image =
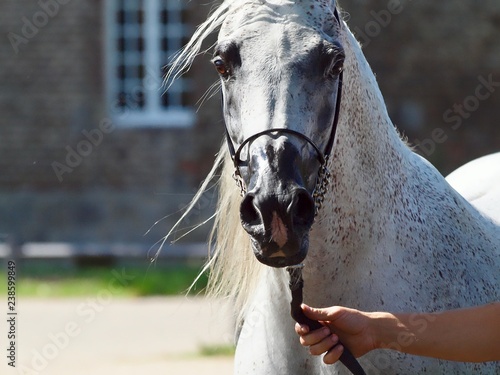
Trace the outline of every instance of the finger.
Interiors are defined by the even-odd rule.
[[[323,327],[323,328],[316,330],[313,331],[300,337],[300,341],[303,346],[309,346],[314,345],[318,343],[327,337],[331,334],[330,330],[326,327]]]
[[[314,308],[309,306],[305,304],[302,304],[301,307],[305,315],[310,318],[314,320],[326,321],[330,321],[333,320],[335,314],[338,310],[338,309],[334,307],[326,308]]]
[[[306,334],[309,333],[309,328],[307,325],[303,325],[299,323],[296,323],[295,325],[295,329],[296,333],[300,335],[301,336]]]
[[[332,348],[327,352],[323,358],[323,362],[326,364],[333,364],[339,360],[344,350],[344,348],[340,343]]]
[[[309,350],[312,355],[320,355],[324,353],[326,353],[333,349],[338,343],[338,337],[335,335],[330,335],[325,338],[316,344],[310,346]]]

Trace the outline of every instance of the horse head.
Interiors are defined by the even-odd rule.
[[[338,102],[340,75],[344,58],[343,48],[338,41],[340,22],[332,4],[324,1],[289,2],[278,5],[263,0],[242,4],[228,17],[221,27],[213,61],[221,79],[224,115],[229,148],[235,165],[236,174],[244,194],[240,209],[241,223],[251,238],[255,255],[260,262],[273,267],[282,267],[299,263],[306,257],[309,245],[309,233],[313,223],[316,209],[313,194],[317,187],[319,171],[325,167],[325,151],[333,142],[332,125],[335,121]]]

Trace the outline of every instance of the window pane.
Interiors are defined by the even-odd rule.
[[[162,10],[159,18],[161,25],[161,35],[160,46],[162,54],[163,71],[167,71],[166,67],[171,60],[173,55],[188,41],[191,30],[187,23],[188,7],[192,2],[186,2],[162,0],[161,3]],[[187,105],[187,101],[184,99],[190,90],[185,77],[182,75],[174,85],[170,87],[169,91],[162,96],[162,107],[175,106],[183,107]]]
[[[110,85],[111,100],[113,113],[120,113],[133,112],[136,119],[144,114],[145,118],[152,113],[168,116],[167,111],[173,111],[179,113],[184,110],[191,111],[186,98],[190,96],[190,86],[189,81],[186,77],[182,77],[165,93],[162,85],[166,67],[169,63],[171,58],[186,42],[192,31],[188,24],[188,6],[192,5],[191,1],[175,0],[108,0],[113,2],[113,11],[108,19],[111,24],[113,38],[108,45],[112,47],[113,56],[110,60],[113,65],[111,71],[113,81]]]

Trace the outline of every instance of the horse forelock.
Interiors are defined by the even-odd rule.
[[[188,43],[175,55],[171,59],[167,73],[165,76],[165,83],[168,87],[177,78],[189,70],[195,58],[200,54],[208,51],[211,47],[210,45],[207,50],[203,51],[203,45],[205,40],[213,33],[219,30],[225,24],[226,30],[231,25],[233,30],[239,24],[247,21],[249,15],[256,14],[253,10],[257,10],[261,13],[263,8],[266,8],[275,15],[286,15],[291,16],[295,15],[299,20],[306,20],[309,26],[330,36],[331,26],[336,27],[336,22],[333,22],[334,18],[334,12],[337,0],[226,0],[217,7],[215,7],[211,13],[203,23],[199,25]]]
[[[259,0],[257,1],[245,1],[237,6],[231,7],[228,11],[228,17],[223,21],[219,35],[219,39],[228,37],[235,32],[241,37],[246,37],[245,28],[254,26],[261,33],[263,25],[255,26],[260,22],[271,24],[293,24],[299,27],[305,27],[309,29],[314,30],[328,38],[335,36],[338,25],[334,13],[334,9],[327,5],[327,2],[315,1],[293,2],[263,1]]]

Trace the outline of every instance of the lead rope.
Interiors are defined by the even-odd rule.
[[[304,266],[303,263],[295,266],[290,266],[286,268],[290,276],[289,286],[292,294],[291,307],[291,317],[297,322],[301,324],[307,325],[310,329],[312,331],[323,327],[323,325],[317,321],[308,318],[304,313],[301,307],[303,300],[303,285],[302,270]],[[342,344],[344,349],[339,359],[353,375],[367,375],[357,360],[346,346],[339,342],[338,344]]]

